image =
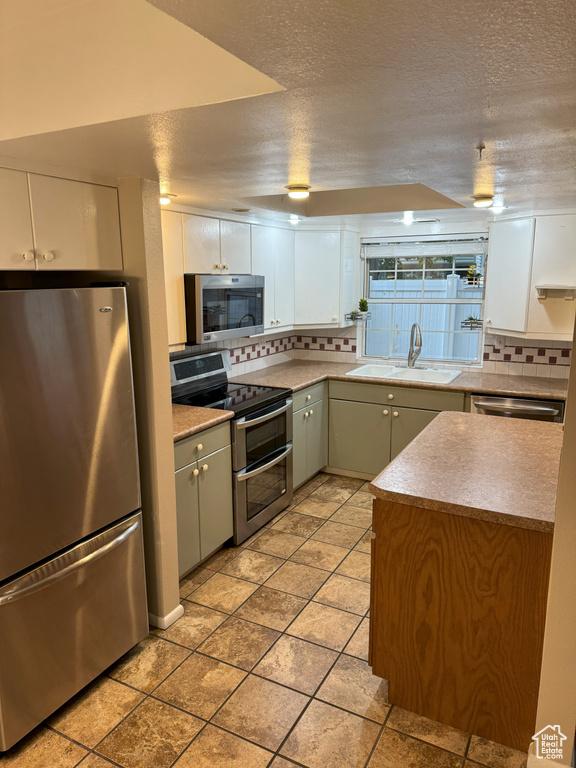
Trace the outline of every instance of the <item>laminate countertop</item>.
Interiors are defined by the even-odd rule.
[[[378,498],[466,517],[544,532],[553,532],[563,426],[554,423],[451,412],[442,412],[371,482],[370,489]]]
[[[319,382],[329,379],[351,382],[360,382],[391,386],[482,394],[490,394],[515,397],[566,400],[568,380],[500,374],[489,374],[473,371],[465,371],[449,384],[437,384],[421,382],[395,381],[380,378],[349,376],[345,374],[360,366],[344,363],[337,363],[317,361],[293,360],[232,378],[232,381],[257,385],[287,387],[297,391]]]
[[[234,413],[230,411],[201,407],[198,407],[176,404],[172,404],[174,436],[174,442],[195,434],[201,431],[233,418]]]

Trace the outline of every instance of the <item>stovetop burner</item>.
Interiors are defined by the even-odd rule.
[[[228,383],[215,387],[210,387],[200,391],[182,395],[173,398],[173,403],[232,411],[238,416],[267,405],[292,394],[290,389],[235,383]]]

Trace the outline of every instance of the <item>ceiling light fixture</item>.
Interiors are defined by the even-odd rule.
[[[295,214],[291,214],[289,218],[290,223],[295,224],[297,224],[300,220],[300,218]]]
[[[309,194],[310,185],[305,185],[300,184],[298,185],[289,185],[285,187],[288,189],[288,196],[293,199],[304,199],[308,197],[310,193]]]
[[[414,220],[414,212],[412,211],[404,211],[402,220],[405,225],[409,225],[413,224]]]
[[[474,204],[473,202],[474,207],[481,208],[490,208],[493,204],[493,195],[473,195]]]
[[[173,198],[177,197],[177,195],[163,192],[160,197],[159,201],[161,205],[167,205],[171,203]]]

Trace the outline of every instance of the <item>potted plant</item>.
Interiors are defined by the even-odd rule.
[[[482,328],[482,322],[480,318],[476,316],[470,315],[465,318],[465,320],[461,322],[461,327],[465,329],[476,330]]]
[[[368,302],[365,298],[361,298],[359,302],[359,308],[351,311],[347,316],[346,314],[346,319],[354,321],[364,321],[368,319],[370,315]]]

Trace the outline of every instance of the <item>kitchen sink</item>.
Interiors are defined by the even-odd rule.
[[[348,372],[346,375],[373,378],[380,378],[388,380],[404,381],[413,381],[429,383],[447,384],[451,382],[461,374],[461,371],[415,368],[401,368],[394,366],[367,364]]]
[[[395,366],[391,366],[370,364],[367,364],[346,373],[346,375],[376,378],[386,378],[392,372],[398,370]]]
[[[415,381],[431,383],[440,383],[447,384],[451,382],[461,374],[461,371],[442,370],[432,369],[412,369],[407,368],[403,369],[397,369],[387,374],[385,378],[392,380],[398,380]]]

